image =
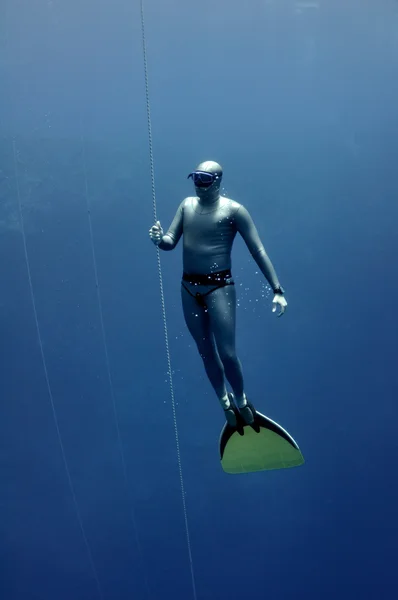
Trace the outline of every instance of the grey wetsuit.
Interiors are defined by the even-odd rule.
[[[273,289],[279,288],[279,282],[271,262],[262,244],[255,226],[247,210],[236,201],[221,196],[212,203],[203,203],[196,197],[188,197],[181,203],[169,228],[159,245],[161,250],[173,250],[183,235],[183,264],[182,299],[184,315],[187,326],[197,345],[210,381],[220,399],[225,393],[225,375],[231,386],[236,397],[241,399],[244,389],[242,370],[235,348],[236,304],[236,295],[231,270],[231,252],[234,239],[237,233],[241,235],[259,268]]]

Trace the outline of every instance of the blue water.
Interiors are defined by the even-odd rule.
[[[398,125],[398,4],[392,0],[278,0],[175,2],[145,1],[145,11],[158,218],[166,228],[182,198],[193,192],[186,176],[200,160],[215,159],[224,166],[224,193],[243,203],[250,211],[286,291],[289,304],[286,316],[277,320],[271,312],[271,295],[241,239],[236,241],[232,262],[239,298],[237,338],[248,394],[267,415],[281,423],[298,441],[307,461],[301,468],[238,476],[225,475],[218,461],[218,436],[224,419],[184,323],[180,303],[181,247],[161,256],[190,552],[188,548],[166,356],[155,249],[147,237],[153,221],[139,2],[130,0],[1,0],[0,11],[0,600],[238,600],[252,598],[287,600],[382,600],[396,596],[397,485],[398,297],[397,269]],[[23,231],[40,334],[39,340],[25,256]],[[102,329],[92,248],[95,253],[104,329]]]

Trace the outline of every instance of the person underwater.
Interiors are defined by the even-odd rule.
[[[236,233],[240,234],[256,263],[274,292],[272,311],[281,317],[284,313],[288,304],[274,268],[265,250],[250,214],[243,205],[219,194],[224,170],[216,161],[201,162],[188,176],[195,186],[196,196],[188,197],[182,201],[166,234],[158,220],[149,230],[150,240],[163,251],[173,250],[183,235],[183,271],[181,289],[183,313],[187,327],[196,344],[209,380],[224,411],[227,423],[232,427],[239,427],[240,422],[254,427],[256,412],[254,406],[246,397],[242,367],[236,352],[235,332],[236,328],[236,292],[231,271],[231,252]],[[227,392],[226,381],[231,385],[232,393]]]

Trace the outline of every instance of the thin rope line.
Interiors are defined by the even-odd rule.
[[[91,214],[91,205],[88,182],[86,163],[86,159],[85,144],[83,135],[81,133],[82,157],[85,191],[85,197],[87,210],[89,229],[89,235],[91,247],[93,267],[96,289],[102,340],[106,366],[107,376],[112,404],[115,424],[117,435],[118,445],[127,497],[130,506],[131,516],[135,537],[136,543],[139,553],[144,573],[144,579],[147,599],[150,595],[147,573],[143,557],[143,553],[138,531],[133,502],[130,494],[127,473],[127,469],[120,428],[120,423],[118,413],[110,364],[109,354],[103,315],[102,300],[94,241],[94,237]]]
[[[50,401],[53,417],[65,470],[76,514],[78,522],[86,548],[90,564],[97,588],[98,594],[101,600],[104,598],[100,582],[87,536],[84,527],[83,522],[74,487],[59,426],[59,422],[49,378],[47,364],[45,356],[36,305],[36,301],[32,281],[30,265],[26,239],[24,222],[20,192],[19,177],[17,165],[17,157],[15,140],[13,140],[13,152],[18,208],[22,234],[25,261],[26,265],[33,311],[40,351],[47,389]]]
[[[198,599],[197,596],[193,561],[192,554],[185,494],[185,489],[181,456],[179,438],[174,390],[172,373],[167,322],[160,255],[160,251],[157,247],[157,262],[159,279],[161,302],[164,330],[164,335],[166,352],[170,394],[171,398],[175,437],[182,503],[189,560],[193,595],[194,600]],[[153,149],[151,116],[149,90],[149,84],[146,43],[144,9],[144,0],[140,0],[143,56],[145,83],[145,91],[148,135],[149,141],[149,151],[153,214],[154,222],[157,222],[157,213]]]

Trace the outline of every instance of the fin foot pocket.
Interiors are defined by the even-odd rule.
[[[245,406],[239,409],[240,414],[245,424],[251,426],[256,433],[260,433],[260,427],[258,423],[257,414],[255,409],[252,403],[247,400],[247,402]]]
[[[225,417],[227,422],[229,426],[236,428],[237,424],[236,409],[231,403],[229,407],[226,409],[224,409]]]
[[[244,436],[244,430],[243,428],[245,424],[234,402],[234,397],[232,393],[229,393],[228,395],[230,402],[230,407],[224,411],[228,425],[237,431],[240,436]]]

